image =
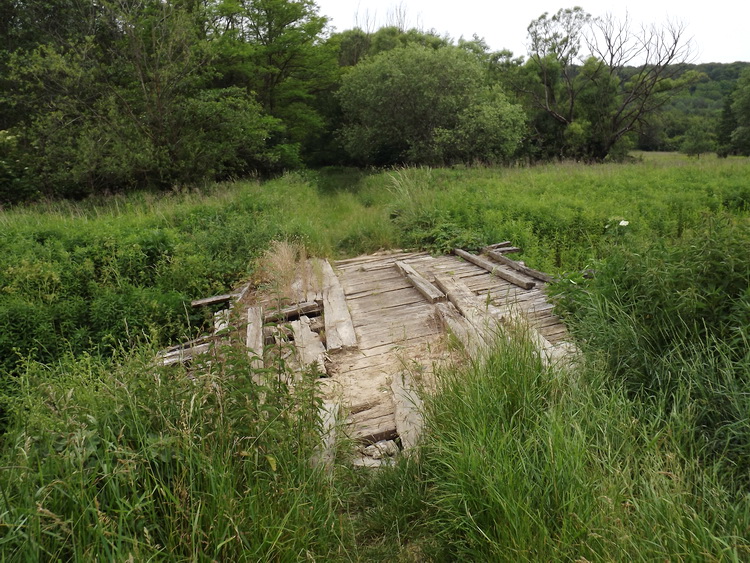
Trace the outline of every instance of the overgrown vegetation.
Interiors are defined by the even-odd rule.
[[[0,13],[0,204],[11,204],[48,197],[81,199],[93,194],[203,186],[211,182],[261,175],[267,177],[308,166],[353,165],[364,166],[536,162],[567,158],[594,161],[623,158],[636,142],[644,149],[680,149],[695,156],[717,148],[723,154],[745,154],[747,79],[738,78],[742,65],[690,67],[691,46],[680,25],[645,25],[591,16],[579,8],[563,9],[530,22],[528,58],[493,50],[480,38],[454,41],[430,31],[391,26],[368,32],[356,29],[333,33],[313,0],[210,0],[205,2],[112,0],[71,2],[52,0],[30,6],[19,0],[7,0]]]
[[[411,168],[368,174],[352,169],[289,174],[273,182],[223,185],[201,193],[176,193],[160,199],[144,193],[80,203],[54,203],[2,212],[3,276],[0,284],[3,348],[4,413],[0,481],[0,551],[6,560],[111,558],[116,559],[346,560],[649,559],[747,559],[750,500],[747,493],[750,295],[748,162],[740,158],[691,160],[675,155],[645,155],[642,162],[591,167],[571,164],[530,168]],[[246,353],[230,348],[193,369],[153,367],[156,343],[199,329],[202,319],[187,314],[184,300],[224,291],[241,280],[255,277],[254,259],[275,239],[301,243],[311,255],[344,256],[386,247],[413,246],[438,251],[511,239],[525,250],[519,259],[561,277],[557,297],[585,356],[572,372],[545,369],[525,342],[501,340],[487,362],[458,366],[441,374],[440,392],[427,403],[427,435],[419,456],[375,475],[352,472],[341,459],[332,477],[311,465],[317,432],[316,400],[307,384],[289,394],[282,364],[264,374],[251,369]],[[10,314],[21,306],[34,314],[35,323]]]

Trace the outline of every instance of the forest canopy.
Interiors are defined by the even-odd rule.
[[[669,24],[641,28],[608,16],[595,18],[578,7],[540,16],[528,26],[530,50],[526,58],[491,50],[481,38],[453,40],[430,31],[391,26],[372,31],[354,29],[333,33],[313,0],[192,1],[128,0],[23,2],[10,0],[0,10],[0,202],[13,203],[45,196],[82,198],[90,194],[138,189],[167,189],[256,174],[266,175],[305,166],[488,163],[569,158],[591,162],[621,157],[628,149],[681,150],[693,154],[716,150],[722,155],[750,153],[750,77],[745,64],[691,66],[691,46],[681,27]]]

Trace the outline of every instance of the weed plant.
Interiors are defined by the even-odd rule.
[[[360,500],[359,538],[364,560],[488,561],[627,560],[743,560],[750,556],[746,532],[750,519],[748,497],[738,499],[714,466],[707,467],[685,453],[679,438],[684,421],[671,413],[639,402],[611,381],[604,365],[580,363],[574,372],[545,369],[528,342],[500,339],[487,361],[442,372],[440,393],[426,403],[427,433],[417,457],[403,461],[395,469],[383,471],[370,482]]]
[[[91,357],[64,358],[54,367],[28,362],[22,376],[23,395],[14,406],[14,424],[6,436],[0,474],[0,559],[7,561],[77,560],[262,561],[327,560],[348,544],[348,529],[336,517],[337,497],[326,473],[310,464],[318,439],[318,404],[310,376],[295,384],[294,393],[287,387],[284,367],[262,371],[252,370],[246,350],[226,345],[186,372],[182,367],[157,368],[149,363],[154,351],[143,350],[137,355],[128,352],[106,363]]]

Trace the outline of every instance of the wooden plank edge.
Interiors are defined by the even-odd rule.
[[[446,295],[435,286],[417,272],[412,266],[401,261],[396,261],[395,264],[398,269],[409,281],[416,290],[425,297],[428,302],[432,304],[444,301],[447,299]]]
[[[508,258],[501,253],[493,250],[489,250],[485,254],[495,261],[508,266],[524,274],[547,283],[553,282],[553,278],[547,274],[537,270],[528,267],[514,260]]]
[[[528,290],[534,288],[536,284],[534,281],[524,279],[510,272],[503,271],[499,267],[488,260],[479,256],[474,255],[461,249],[457,248],[453,252],[458,256],[486,270],[492,274],[524,289]]]

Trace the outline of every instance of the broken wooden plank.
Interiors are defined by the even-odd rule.
[[[503,254],[518,253],[522,251],[522,249],[511,245],[513,244],[509,241],[504,242],[486,246],[481,249],[483,253],[488,253],[489,251],[493,251],[498,252]]]
[[[312,461],[314,465],[321,466],[329,471],[333,468],[335,457],[336,431],[339,408],[339,404],[329,401],[323,401],[319,409],[318,414],[321,421],[321,432],[320,436],[321,440],[315,451]]]
[[[490,273],[508,281],[524,289],[531,289],[535,286],[535,282],[530,280],[525,279],[511,272],[507,272],[502,270],[495,264],[484,258],[472,254],[457,248],[454,250],[455,254],[468,261],[490,272]]]
[[[422,416],[423,404],[408,373],[402,372],[394,375],[391,382],[395,410],[394,414],[396,429],[401,440],[402,450],[407,451],[413,449],[417,444],[423,428],[423,420]]]
[[[209,343],[191,347],[178,349],[160,356],[159,364],[165,366],[174,365],[180,363],[186,363],[192,361],[197,356],[209,352],[212,345]]]
[[[263,308],[259,306],[248,307],[247,314],[247,336],[246,343],[249,355],[253,358],[250,366],[254,369],[262,369],[264,366],[263,357],[264,347],[263,324]]]
[[[264,318],[264,323],[275,323],[283,321],[295,320],[303,315],[308,315],[321,313],[323,309],[322,303],[317,301],[309,301],[290,305],[280,309],[270,310],[265,313]]]
[[[535,278],[547,283],[553,282],[553,278],[547,274],[537,270],[528,267],[518,262],[508,258],[501,253],[493,250],[490,250],[485,253],[495,261],[510,267],[524,274]]]
[[[410,282],[419,293],[422,294],[430,304],[447,300],[445,294],[422,276],[411,266],[402,261],[396,261],[395,264],[399,270]]]
[[[347,419],[347,432],[350,438],[366,444],[374,443],[383,440],[395,440],[398,435],[396,429],[394,414],[394,406],[389,396],[383,396],[380,401],[369,408],[350,415]]]
[[[229,322],[231,313],[231,309],[223,309],[213,314],[214,326],[214,335],[218,334],[225,331],[229,328]]]
[[[209,297],[191,301],[191,306],[196,307],[205,306],[223,303],[229,302],[233,298],[234,294],[230,293],[231,294],[226,294]]]
[[[311,330],[309,317],[301,316],[299,320],[293,321],[291,325],[294,336],[294,344],[298,354],[299,362],[304,369],[311,365],[316,366],[319,374],[326,375],[325,356],[325,348],[319,335]]]
[[[463,317],[452,303],[436,303],[435,308],[443,324],[461,343],[468,354],[473,357],[486,347],[484,339],[469,321]]]
[[[323,261],[322,267],[323,279],[323,297],[326,340],[326,346],[328,350],[336,350],[356,347],[357,340],[351,317],[348,309],[344,292],[338,279],[331,266],[327,261]]]
[[[488,303],[482,303],[478,297],[464,284],[458,280],[450,278],[438,277],[436,281],[437,286],[445,292],[449,300],[461,314],[473,327],[479,337],[479,341],[474,337],[474,343],[467,349],[471,352],[481,351],[485,344],[491,343],[497,330],[498,324],[504,316],[504,311]]]

